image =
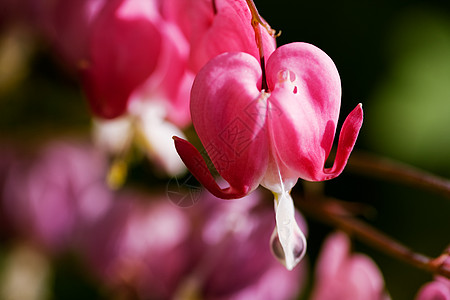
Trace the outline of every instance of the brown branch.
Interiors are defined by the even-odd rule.
[[[348,162],[347,169],[349,171],[379,178],[390,181],[403,183],[424,189],[438,194],[445,197],[450,198],[450,180],[440,177],[406,164],[371,154],[358,152],[354,152]]]
[[[217,12],[217,10],[216,1],[214,0],[212,0],[212,6],[214,15],[217,15],[218,10]]]
[[[260,60],[262,75],[261,90],[269,91],[267,82],[266,77],[265,65],[264,48],[262,37],[261,29],[258,25],[263,25],[262,20],[257,10],[253,0],[246,0],[248,6],[252,16],[251,23],[255,33],[255,39],[257,47],[259,51]]]
[[[387,235],[366,223],[352,216],[343,205],[341,205],[339,200],[323,197],[319,195],[312,195],[307,193],[307,187],[305,187],[305,200],[300,201],[296,201],[296,205],[301,211],[322,222],[337,228],[384,253],[394,257],[423,270],[446,277],[450,279],[450,266],[445,264],[441,256],[435,259],[426,256],[415,252]],[[449,257],[446,251],[443,255]]]

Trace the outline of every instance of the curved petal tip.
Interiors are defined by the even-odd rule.
[[[324,169],[323,176],[324,177],[319,179],[320,181],[324,180],[328,180],[336,177],[342,172],[346,165],[349,157],[353,149],[360,131],[363,121],[363,112],[362,105],[360,102],[347,117],[342,127],[339,138],[338,146],[334,163],[331,169]]]
[[[249,193],[249,189],[245,187],[236,188],[231,186],[226,188],[222,188],[217,184],[200,152],[189,142],[176,136],[173,136],[175,147],[180,157],[194,177],[211,193],[218,198],[227,199],[234,199],[243,197]]]

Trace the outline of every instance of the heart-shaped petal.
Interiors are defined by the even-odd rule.
[[[271,95],[268,100],[271,106],[278,108],[271,110],[267,121],[269,130],[274,157],[277,161],[283,180],[292,177],[315,181],[330,179],[339,175],[346,163],[355,142],[362,123],[362,108],[358,106],[344,127],[341,136],[346,137],[342,143],[341,151],[338,150],[336,165],[332,170],[324,170],[324,165],[332,146],[338,120],[341,98],[341,90],[339,74],[332,60],[321,49],[306,43],[292,43],[278,48],[267,61],[267,79]]]
[[[245,194],[255,189],[259,184],[266,171],[269,155],[268,139],[265,124],[267,101],[268,94],[258,89],[258,85],[261,81],[261,69],[257,60],[251,55],[244,53],[225,53],[213,59],[198,73],[193,85],[191,95],[191,114],[194,126],[205,150],[219,174],[229,183],[231,188]],[[220,193],[211,180],[212,176],[203,174],[206,166],[203,161],[195,163],[192,161],[201,158],[200,153],[195,152],[193,146],[189,146],[179,139],[175,139],[177,149],[183,161],[187,162],[189,170],[201,181],[208,181],[207,187],[212,192]]]
[[[155,25],[147,18],[140,16],[121,16],[116,12],[121,8],[112,6],[103,11],[93,25],[89,47],[89,56],[87,66],[82,71],[84,87],[92,110],[95,115],[105,118],[115,118],[125,112],[132,92],[146,80],[156,67],[160,53],[161,34]]]

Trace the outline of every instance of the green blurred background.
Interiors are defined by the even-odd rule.
[[[274,29],[283,31],[278,40],[279,45],[296,41],[309,42],[321,48],[334,60],[341,75],[343,90],[341,121],[359,102],[363,103],[365,121],[356,148],[386,156],[450,178],[450,9],[448,1],[291,1],[284,0],[274,1],[255,0],[260,13]],[[78,85],[49,54],[46,46],[22,30],[4,30],[0,46],[0,139],[13,138],[25,143],[37,142],[47,136],[71,134],[85,134],[89,130],[90,116]],[[450,200],[413,188],[363,176],[346,171],[341,177],[326,183],[326,194],[345,200],[364,202],[376,208],[377,213],[368,221],[415,250],[430,256],[438,256],[450,242]],[[360,243],[355,243],[356,250],[368,253],[380,266],[392,299],[412,299],[423,282],[431,280],[432,276],[389,257]],[[66,262],[56,270],[53,293],[57,299],[84,299],[97,297],[95,289],[73,264]],[[313,264],[323,237],[331,229],[310,219],[310,256]]]

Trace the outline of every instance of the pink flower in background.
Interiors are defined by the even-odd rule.
[[[450,300],[450,280],[444,277],[440,276],[436,276],[434,280],[422,286],[417,295],[415,299],[418,300]],[[447,258],[444,263],[444,264],[450,265],[450,258]]]
[[[259,60],[259,50],[255,42],[255,37],[254,30],[251,25],[252,16],[248,6],[245,0],[210,0],[208,1],[191,1],[186,9],[188,16],[190,31],[189,37],[190,45],[190,55],[189,64],[191,69],[196,73],[211,59],[220,54],[227,52],[244,52],[253,56]],[[264,52],[266,59],[275,50],[276,46],[275,38],[265,30],[262,30],[262,38],[265,46]]]
[[[323,168],[331,149],[339,115],[341,96],[340,78],[333,61],[322,51],[314,46],[304,43],[292,43],[281,47],[274,51],[267,61],[267,90],[261,89],[263,78],[259,61],[247,53],[229,53],[221,55],[210,61],[198,74],[194,82],[191,94],[191,113],[193,124],[199,137],[218,173],[228,182],[229,186],[222,188],[216,183],[199,151],[186,141],[175,137],[175,145],[180,156],[193,175],[214,195],[224,199],[239,198],[251,192],[260,184],[275,193],[275,205],[277,225],[273,238],[281,243],[285,255],[281,259],[289,269],[293,268],[305,253],[306,243],[304,236],[294,221],[294,207],[289,193],[299,178],[314,181],[326,180],[338,176],[344,168],[358,136],[363,117],[361,104],[357,106],[346,119],[341,130],[334,167]]]
[[[175,24],[164,19],[162,15],[163,4],[156,0],[113,0],[49,1],[36,0],[28,2],[34,13],[33,21],[44,34],[57,54],[63,58],[63,62],[76,71],[81,71],[83,86],[92,110],[95,116],[108,119],[118,117],[128,112],[128,105],[133,99],[145,97],[147,101],[161,101],[166,107],[169,120],[180,126],[184,126],[189,123],[188,96],[193,75],[186,69],[189,52],[188,42],[181,31]]]
[[[67,142],[56,142],[47,144],[32,158],[16,157],[6,172],[2,198],[2,208],[7,219],[13,228],[23,236],[33,241],[51,252],[59,252],[73,246],[80,234],[103,215],[107,211],[110,204],[111,194],[105,184],[104,174],[106,167],[106,160],[95,150],[81,143]]]
[[[29,4],[34,12],[33,23],[42,31],[56,53],[61,57],[64,64],[80,78],[81,82],[92,112],[96,119],[95,136],[101,140],[110,139],[117,141],[113,146],[101,148],[114,156],[124,155],[136,143],[162,171],[172,175],[178,174],[185,169],[172,144],[171,135],[182,135],[181,128],[190,124],[189,95],[194,76],[187,66],[189,54],[189,45],[187,39],[176,24],[165,19],[162,14],[163,9],[167,14],[167,9],[160,0],[117,0],[47,1],[33,0]],[[117,128],[114,121],[121,117],[120,123],[128,123],[129,130],[112,132],[111,128]],[[98,127],[107,127],[106,131]],[[106,145],[100,141],[98,145]]]
[[[321,253],[318,259],[316,270],[316,279],[310,300],[345,300],[349,299],[356,300],[382,300],[389,299],[384,290],[384,282],[382,274],[376,265],[368,256],[361,254],[354,254],[350,253],[350,242],[348,237],[342,233],[334,233],[325,240]]]
[[[85,237],[85,254],[91,267],[110,288],[127,287],[133,289],[141,299],[189,299],[197,297],[205,299],[291,299],[295,297],[303,285],[305,270],[303,266],[292,272],[285,270],[272,256],[266,244],[274,223],[266,221],[271,211],[260,205],[258,194],[235,202],[225,202],[206,194],[202,195],[198,204],[188,209],[181,210],[163,198],[140,195],[129,193],[119,197],[106,217]]]
[[[190,223],[187,215],[180,209],[172,205],[164,197],[149,199],[140,195],[130,193],[115,198],[114,204],[103,219],[88,233],[84,237],[81,248],[82,254],[86,259],[93,272],[108,286],[118,288],[126,286],[131,287],[143,299],[169,299],[173,291],[177,288],[178,282],[191,265],[192,260],[189,245]]]
[[[428,283],[421,288],[418,294],[415,299],[418,300],[449,300],[450,298],[450,284],[448,279],[442,278],[443,279],[438,279],[432,282]]]
[[[118,4],[107,5],[93,23],[87,43],[88,52],[82,69],[83,77],[83,84],[94,115],[104,118],[114,118],[124,114],[127,110],[132,93],[148,79],[156,69],[162,45],[163,38],[154,21],[141,14],[131,14],[125,8],[128,1],[114,1]],[[153,1],[146,1],[151,5]]]
[[[103,118],[115,118],[127,112],[130,102],[137,100],[160,102],[166,106],[166,115],[170,115],[172,110],[178,112],[178,118],[170,120],[179,125],[187,125],[189,118],[187,106],[189,87],[181,84],[186,76],[192,80],[192,75],[186,70],[187,58],[189,49],[187,41],[181,32],[175,25],[164,20],[160,14],[157,1],[123,0],[106,6],[93,23],[87,46],[88,52],[82,71],[84,86],[94,114]],[[186,112],[185,116],[180,115],[180,110]]]

